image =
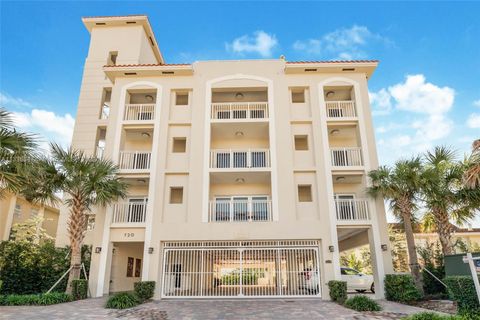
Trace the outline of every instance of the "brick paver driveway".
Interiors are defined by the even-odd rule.
[[[350,319],[355,320],[378,319],[398,319],[405,315],[421,311],[421,309],[384,301],[380,301],[384,308],[384,313],[359,313],[342,307],[332,302],[311,299],[281,300],[208,300],[156,301],[144,304],[135,308],[124,310],[112,310],[104,308],[105,298],[99,298],[43,307],[24,306],[14,307],[0,307],[0,319],[36,319],[40,320],[63,319],[139,319],[174,320],[178,319],[193,320],[218,320],[222,319],[235,320],[261,319],[290,320],[299,319],[303,320],[312,319]]]

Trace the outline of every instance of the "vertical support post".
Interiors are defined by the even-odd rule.
[[[480,303],[480,285],[476,269],[473,257],[471,253],[467,253],[467,258],[470,269],[474,283],[477,296],[477,297]]]

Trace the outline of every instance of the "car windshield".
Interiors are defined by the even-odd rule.
[[[342,268],[341,270],[341,274],[344,275],[358,275],[359,273],[359,272],[353,269],[347,268]]]

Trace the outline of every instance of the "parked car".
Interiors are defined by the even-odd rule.
[[[367,275],[363,274],[356,270],[349,268],[345,267],[341,267],[341,277],[342,281],[347,281],[347,290],[351,291],[354,290],[358,292],[365,292],[369,290],[374,293],[375,291],[373,275]]]
[[[305,268],[303,272],[300,272],[299,288],[300,290],[304,290],[310,294],[318,294],[319,292],[319,276],[318,271],[313,271],[309,268]]]

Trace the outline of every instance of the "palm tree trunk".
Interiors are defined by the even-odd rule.
[[[84,212],[84,208],[82,202],[79,198],[72,198],[73,203],[72,208],[70,212],[70,217],[68,225],[68,230],[70,239],[71,253],[70,267],[71,267],[67,284],[66,293],[71,293],[72,291],[71,284],[73,280],[80,278],[81,264],[81,250],[84,237],[84,233],[86,225],[86,220]]]
[[[423,287],[423,279],[422,275],[420,271],[420,266],[418,260],[415,244],[414,234],[411,219],[411,211],[409,205],[405,205],[402,209],[402,213],[404,226],[407,245],[407,249],[409,258],[409,263],[410,269],[415,285],[422,295],[422,297],[424,292]]]
[[[438,232],[439,239],[441,246],[443,255],[449,255],[453,253],[453,248],[451,238],[451,232],[452,227],[449,220],[447,213],[441,210],[435,209],[434,212],[434,216],[436,220],[437,234]]]

